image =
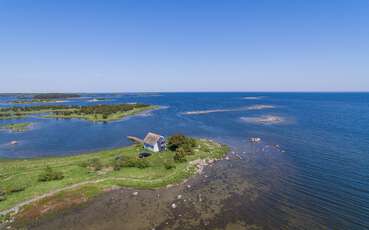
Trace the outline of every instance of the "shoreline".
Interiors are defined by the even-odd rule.
[[[23,191],[15,193],[18,198],[14,197],[6,204],[0,201],[0,223],[12,223],[18,214],[44,200],[52,199],[61,195],[67,195],[76,190],[81,190],[88,193],[91,189],[95,191],[91,197],[84,197],[86,201],[94,196],[116,188],[153,189],[168,188],[187,181],[191,177],[201,173],[202,169],[209,164],[213,164],[217,160],[221,159],[229,152],[229,148],[214,141],[202,139],[195,139],[199,143],[194,155],[188,155],[186,163],[175,163],[174,169],[165,169],[160,161],[165,160],[165,156],[160,156],[160,154],[172,154],[169,152],[158,153],[155,157],[151,156],[153,165],[146,169],[124,168],[122,173],[105,169],[98,172],[89,172],[85,175],[70,179],[70,175],[66,175],[65,179],[65,184],[59,181],[55,182],[46,182],[54,185],[41,192],[38,190],[46,184],[36,184],[32,187],[26,188],[25,191],[30,190],[39,191],[38,193],[28,191],[28,195],[22,197],[20,195]],[[53,162],[55,166],[59,164],[58,168],[66,168],[63,170],[79,170],[82,174],[84,170],[77,169],[83,160],[95,158],[100,156],[102,160],[107,161],[118,154],[125,151],[129,154],[132,154],[137,146],[130,146],[111,150],[107,150],[99,152],[81,154],[76,156],[58,157],[53,157],[29,159],[6,160],[0,159],[0,165],[3,164],[3,168],[10,164],[14,164],[20,167],[25,167],[34,164],[35,166],[28,169],[32,171],[40,169],[40,164],[43,165],[48,162]],[[0,169],[0,178],[4,183],[10,177],[15,177],[11,179],[17,181],[17,175],[9,175],[5,179],[3,174]],[[34,178],[34,175],[29,175],[30,178]],[[22,172],[27,174],[27,170]],[[211,150],[206,152],[207,148]],[[73,168],[69,167],[73,164]],[[63,166],[65,164],[70,166]]]

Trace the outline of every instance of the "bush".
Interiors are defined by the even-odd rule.
[[[169,170],[172,169],[176,168],[176,167],[173,161],[164,161],[164,165],[165,169]]]
[[[115,171],[118,171],[124,166],[125,162],[124,157],[120,155],[121,156],[117,156],[114,160],[113,159],[112,166]]]
[[[170,137],[169,136],[168,143],[168,147],[171,151],[175,151],[185,143],[186,143],[186,138],[185,136],[180,134],[175,134],[177,135],[174,135]]]
[[[15,193],[20,192],[25,190],[26,186],[22,185],[14,185],[10,187],[7,189],[8,194],[9,193]]]
[[[132,167],[141,168],[145,168],[149,167],[149,163],[146,159],[134,158],[127,158],[127,159],[122,156],[118,156],[113,160],[112,164],[113,168],[117,171],[121,169],[123,167]]]
[[[81,167],[85,167],[90,169],[94,171],[98,171],[102,169],[103,167],[103,165],[100,160],[101,159],[95,158],[91,159],[90,159],[85,162],[84,161],[81,165]]]
[[[44,172],[41,173],[38,178],[38,181],[43,182],[51,181],[56,180],[60,180],[64,178],[63,174],[64,173],[55,171],[49,166],[47,166],[44,171]]]
[[[195,139],[179,134],[169,137],[168,142],[168,147],[171,151],[175,151],[179,148],[184,148],[185,151],[189,153],[192,153],[192,148],[196,147],[196,143]]]
[[[0,202],[6,200],[5,191],[2,189],[0,189]]]
[[[178,148],[176,151],[176,152],[173,158],[175,162],[179,163],[186,162],[186,157],[185,159],[186,154],[185,150],[182,148]]]
[[[147,160],[145,159],[134,158],[130,158],[125,161],[124,166],[129,167],[143,168],[145,168],[149,167],[149,164]]]

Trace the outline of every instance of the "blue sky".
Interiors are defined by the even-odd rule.
[[[88,0],[82,1],[0,0],[0,92],[116,92],[139,91],[369,91],[369,0],[363,0],[280,0],[276,1],[252,0],[190,0],[172,1],[162,0],[98,1]]]

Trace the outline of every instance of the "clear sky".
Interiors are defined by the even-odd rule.
[[[48,0],[0,0],[0,92],[105,92],[150,91],[369,91],[369,0],[223,0],[139,0],[103,1],[87,0],[83,1],[71,0],[52,1]]]

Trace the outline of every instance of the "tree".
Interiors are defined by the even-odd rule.
[[[169,136],[168,143],[168,147],[171,151],[175,151],[184,144],[186,143],[186,137],[184,135],[180,134],[175,134],[177,135],[174,135],[170,137]]]

